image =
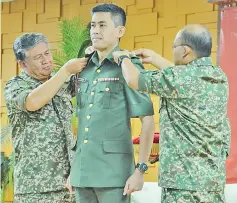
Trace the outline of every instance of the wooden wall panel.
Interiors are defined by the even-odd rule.
[[[2,15],[2,33],[9,33],[22,32],[22,26],[23,28],[22,23],[23,23],[22,20],[22,12],[20,13],[3,14]]]
[[[126,30],[128,36],[137,36],[157,34],[157,13],[148,13],[150,14],[145,14],[128,16],[127,19],[127,32]]]

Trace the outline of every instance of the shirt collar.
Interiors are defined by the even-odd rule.
[[[190,66],[195,65],[212,65],[212,61],[210,57],[201,57],[203,58],[198,58],[188,64],[188,65],[192,65]]]
[[[107,60],[111,62],[111,63],[115,63],[114,61],[113,54],[112,56],[113,52],[118,51],[120,51],[121,50],[119,46],[116,46],[108,55],[104,60],[104,61]],[[99,64],[99,60],[97,51],[95,51],[92,55],[90,60],[96,65],[98,66]]]

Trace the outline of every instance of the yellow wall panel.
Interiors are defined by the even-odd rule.
[[[122,0],[103,0],[105,1],[100,1],[106,3],[111,3],[111,2],[116,4],[117,5],[121,6],[121,7],[125,5],[128,6],[126,5],[131,5],[135,4],[135,0],[124,0],[126,1]]]
[[[164,22],[164,18],[158,18],[157,22],[158,28],[158,34],[160,35],[164,35],[164,25],[165,27]]]
[[[2,73],[2,79],[4,82],[7,81],[13,77],[17,74],[16,65],[15,57],[13,53],[13,51],[11,55],[10,53],[8,54],[2,54],[2,68],[3,66]]]
[[[167,28],[169,29],[165,29],[164,34],[164,57],[171,61],[173,60],[173,53],[172,48],[175,37],[177,33],[177,29],[175,28]]]
[[[45,8],[46,18],[56,18],[58,17],[59,19],[60,15],[61,1],[57,0],[45,0]]]
[[[13,43],[17,37],[21,35],[23,33],[10,33],[6,34],[3,34],[2,37],[2,45],[3,53],[5,49],[12,49]]]
[[[141,0],[137,0],[136,3],[136,8],[139,9],[153,8],[154,6],[154,1],[152,0],[145,0],[147,1]]]
[[[1,13],[4,14],[8,14],[10,11],[10,3],[8,2],[4,3],[1,3],[2,7]]]
[[[148,13],[150,14],[145,14],[130,16],[127,17],[127,35],[132,36],[139,36],[143,35],[156,34],[157,32],[157,13]],[[150,26],[151,25],[153,26]]]
[[[201,24],[208,23],[212,23],[217,21],[217,17],[218,15],[217,11],[210,11],[212,12],[207,12],[201,13],[191,14],[187,15],[187,24],[193,24],[197,23]]]
[[[91,20],[91,9],[97,4],[88,4],[90,5],[85,5],[79,6],[81,7],[76,9],[80,12],[79,13],[78,12],[79,16],[83,17],[84,21],[87,23],[89,23]]]
[[[177,15],[177,27],[176,25],[177,29],[178,30],[179,30],[183,28],[187,23],[186,20],[187,22],[186,17],[186,15],[184,14],[179,14],[181,15]]]
[[[127,36],[129,37],[124,36],[121,40],[120,42],[120,46],[122,49],[126,49],[132,51],[134,48],[134,37],[131,37]]]
[[[135,42],[141,42],[148,41],[146,42],[152,41],[152,40],[155,35],[149,35],[145,36],[141,36],[135,37]]]
[[[211,55],[212,60],[213,64],[215,64],[216,66],[217,62],[217,53],[216,52],[212,52]]]
[[[177,0],[177,12],[181,14],[195,13],[208,11],[212,11],[213,9],[213,5],[209,3],[208,4],[206,0],[191,0],[193,1],[187,0]]]
[[[43,23],[55,22],[59,21],[59,18],[58,17],[52,18],[48,18],[48,17],[47,13],[43,13],[41,14],[37,14],[37,22],[38,24]]]
[[[216,32],[217,34],[217,29],[212,29],[208,30],[210,31],[212,38],[212,52],[216,52],[217,50],[217,37]]]
[[[12,13],[10,14],[3,14],[2,17],[2,33],[7,33],[22,32],[22,13]]]
[[[16,0],[18,1],[10,2],[10,12],[12,13],[19,12],[24,10],[26,5],[25,4],[25,0]]]
[[[1,117],[2,115],[2,114],[6,114],[7,113],[6,110],[4,112],[4,107],[6,106],[4,96],[4,88],[6,84],[7,83],[2,80],[1,81]],[[4,125],[7,121],[4,120]],[[1,119],[6,119],[4,117]]]
[[[36,19],[37,15],[36,12],[30,11],[24,11],[23,14],[23,32],[34,32],[36,31],[35,27],[36,29],[36,23],[37,17]]]
[[[58,22],[51,22],[49,23],[37,24],[36,27],[37,32],[43,33],[48,39],[51,42],[59,41],[60,39],[60,34],[59,29]]]
[[[37,0],[26,0],[26,11],[37,12]]]
[[[164,1],[164,22],[165,28],[174,27],[176,26],[176,17],[177,9],[176,0],[170,0],[168,1]]]
[[[158,14],[159,18],[164,17],[164,0],[154,0],[154,3],[153,12],[158,12]]]
[[[127,6],[127,13],[126,11],[127,15],[137,15],[138,13],[138,8],[137,10],[136,5],[129,5],[131,6]]]
[[[216,22],[214,23],[210,23],[204,24],[207,28],[208,29],[217,29],[217,23]],[[216,35],[216,33],[213,34]]]
[[[44,13],[45,9],[45,4],[44,0],[37,0],[37,13]]]
[[[66,5],[68,6],[68,11],[65,11],[66,16],[62,16],[64,17],[69,16],[66,18],[72,18],[76,16],[80,16],[83,17],[83,21],[84,20],[87,22],[91,21],[90,20],[91,15],[90,15],[90,11],[92,6],[88,5],[87,8],[88,6],[87,10],[89,13],[87,13],[87,17],[84,18],[82,13],[83,12],[81,8],[80,10],[81,6],[81,5],[79,1],[78,1],[73,4]],[[85,8],[84,5],[83,7]]]
[[[81,0],[81,3],[82,5],[87,4],[94,4],[98,2],[95,0]]]

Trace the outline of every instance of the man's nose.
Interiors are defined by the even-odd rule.
[[[42,59],[42,63],[45,64],[49,62],[49,60],[47,56],[43,56]]]

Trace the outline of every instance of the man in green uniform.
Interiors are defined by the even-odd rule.
[[[73,198],[65,187],[66,181],[70,172],[70,162],[72,157],[71,150],[74,141],[72,133],[71,118],[73,108],[71,102],[71,96],[75,94],[74,77],[68,77],[72,74],[80,72],[85,66],[87,62],[86,58],[69,60],[53,77],[51,73],[53,68],[52,56],[49,50],[48,40],[42,34],[34,33],[29,34],[25,34],[17,38],[14,43],[13,48],[16,58],[22,70],[21,74],[8,81],[5,88],[5,98],[9,117],[12,128],[12,135],[15,154],[14,183],[14,202],[19,203],[43,203],[74,202]]]
[[[175,65],[160,56],[151,50],[143,49],[135,51],[135,54],[139,55],[144,63],[149,63],[161,69],[154,71],[138,71],[128,58],[122,61],[122,68],[125,79],[129,86],[138,90],[159,95],[161,99],[160,112],[160,128],[161,132],[160,147],[160,159],[159,184],[162,188],[162,203],[171,203],[178,202],[197,203],[201,202],[210,203],[216,203],[225,202],[224,193],[224,189],[226,176],[225,171],[225,161],[229,153],[230,139],[230,130],[229,121],[227,116],[228,84],[227,77],[220,67],[213,65],[210,57],[212,45],[212,40],[210,34],[206,28],[200,25],[188,25],[179,32],[175,38],[173,47],[174,61]],[[114,52],[115,62],[122,55],[129,55],[125,52]]]
[[[144,173],[147,169],[147,163],[149,155],[151,151],[154,130],[153,111],[153,105],[148,95],[133,90],[128,87],[122,75],[121,68],[114,61],[112,55],[114,51],[121,50],[118,46],[119,40],[123,35],[125,31],[125,27],[126,16],[123,9],[113,4],[103,4],[97,6],[92,9],[92,17],[90,34],[93,46],[97,51],[93,52],[90,57],[87,67],[79,74],[79,88],[77,92],[77,100],[79,121],[77,145],[70,176],[71,184],[75,189],[76,200],[80,203],[128,203],[130,200],[129,195],[134,191],[141,190],[144,182]],[[142,125],[139,161],[135,170],[133,148],[131,137],[131,131],[130,118],[135,118],[140,117]],[[136,68],[142,70],[143,67],[137,57],[133,56],[131,59]]]

